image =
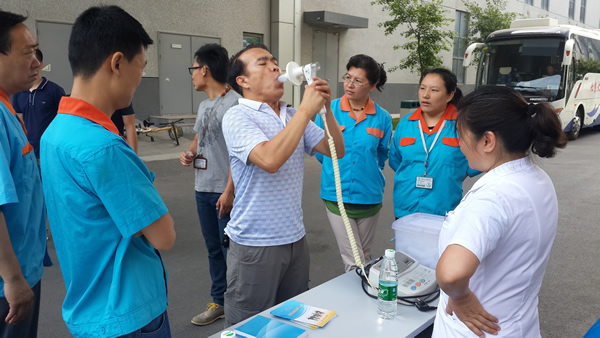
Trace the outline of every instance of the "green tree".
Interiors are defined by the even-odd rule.
[[[468,16],[469,23],[468,34],[468,43],[470,44],[476,42],[484,42],[487,37],[493,32],[497,30],[509,28],[511,23],[517,17],[517,13],[506,11],[507,0],[486,0],[486,7],[482,8],[474,1],[466,0],[462,0],[469,13]],[[524,18],[524,16],[520,14],[519,18]]]
[[[449,51],[454,32],[450,30],[442,30],[443,27],[454,21],[453,19],[445,18],[441,0],[433,0],[426,3],[419,0],[377,0],[370,3],[374,5],[381,5],[383,11],[387,11],[392,19],[379,24],[379,27],[385,27],[385,35],[390,35],[402,24],[406,29],[400,32],[400,36],[410,40],[402,45],[393,45],[394,50],[403,49],[407,51],[407,55],[398,65],[391,67],[388,71],[394,71],[398,69],[407,69],[420,75],[430,68],[441,66],[443,63],[439,53],[443,50]]]
[[[577,58],[579,59],[574,59],[575,63],[575,80],[577,81],[583,79],[586,74],[590,73],[600,73],[600,60],[590,59],[581,59]]]

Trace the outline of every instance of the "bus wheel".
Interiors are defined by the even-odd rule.
[[[575,117],[574,118],[571,130],[570,131],[566,133],[569,140],[573,140],[577,139],[583,126],[584,112],[582,108],[580,107],[577,112]]]

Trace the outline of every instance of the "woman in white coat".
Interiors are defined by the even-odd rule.
[[[470,167],[485,173],[463,198],[455,210],[447,214],[440,234],[439,247],[441,256],[435,273],[442,292],[434,327],[433,337],[482,337],[488,334],[504,337],[540,337],[538,310],[538,296],[557,228],[558,210],[556,194],[551,180],[543,170],[531,161],[531,153],[547,158],[555,156],[556,149],[566,146],[566,137],[562,131],[561,124],[552,107],[547,103],[530,104],[517,92],[507,87],[486,87],[467,95],[458,105],[457,128],[460,138],[460,147],[467,159]]]

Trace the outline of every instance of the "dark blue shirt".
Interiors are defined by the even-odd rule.
[[[129,107],[121,109],[116,110],[111,117],[111,119],[117,128],[117,131],[118,129],[120,135],[124,135],[124,131],[125,131],[124,125],[123,116],[130,115],[134,114],[135,113],[131,104]]]
[[[26,90],[15,94],[13,98],[14,108],[17,114],[22,114],[25,126],[27,130],[27,137],[29,142],[34,148],[36,158],[40,158],[39,150],[40,138],[50,123],[56,116],[60,100],[65,94],[64,89],[55,83],[44,78],[38,88],[32,91]]]

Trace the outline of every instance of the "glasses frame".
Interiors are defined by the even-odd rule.
[[[193,71],[197,69],[201,69],[205,67],[207,67],[207,70],[209,70],[208,66],[206,65],[201,65],[203,66],[188,67],[188,72],[189,70],[190,75],[193,75]]]
[[[351,84],[358,88],[362,87],[366,84],[364,83],[356,82],[356,79],[352,79],[350,75],[347,72],[342,78],[343,82],[346,83]]]

